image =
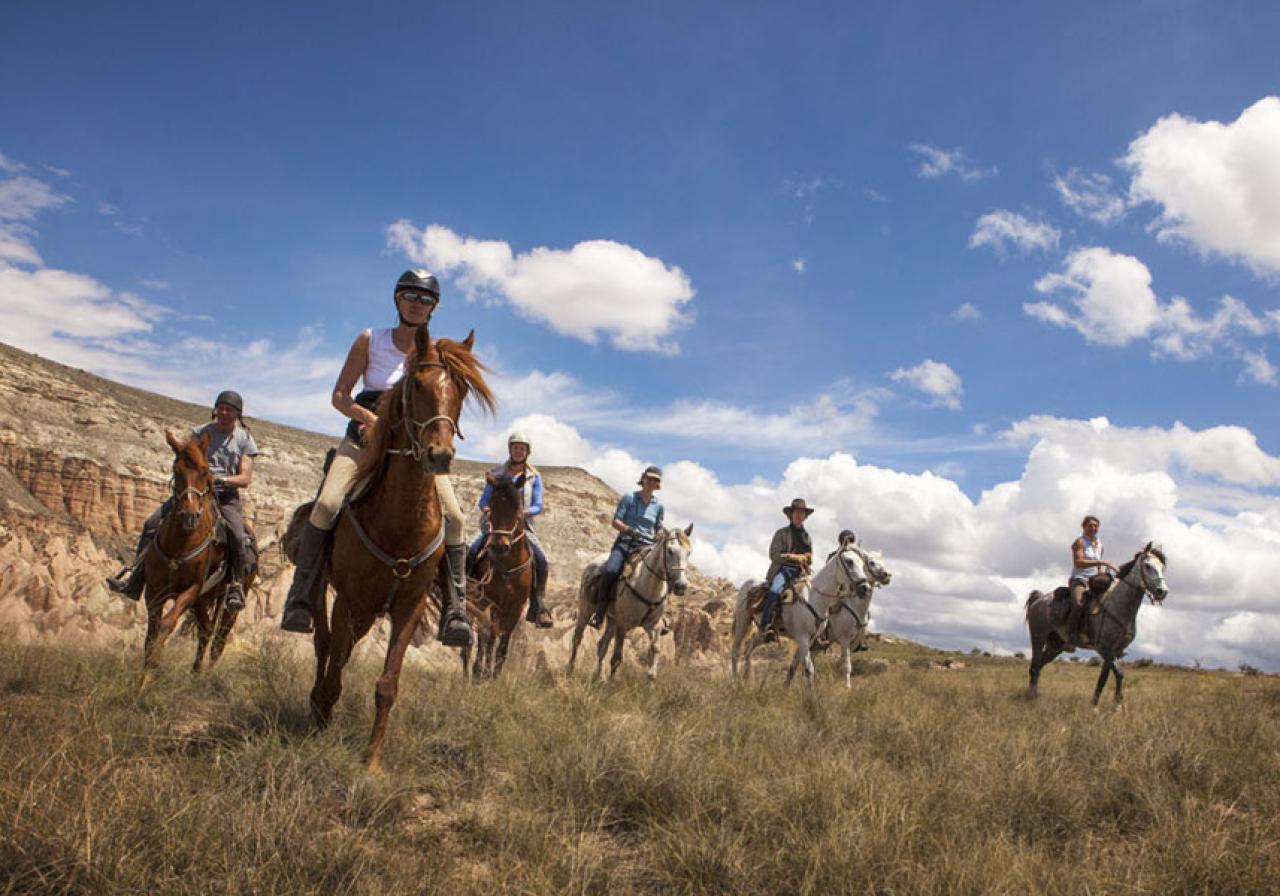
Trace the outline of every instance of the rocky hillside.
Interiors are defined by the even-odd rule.
[[[143,520],[165,496],[172,455],[163,437],[166,427],[177,432],[208,419],[209,409],[115,383],[0,344],[0,622],[6,637],[23,642],[51,642],[137,648],[145,621],[139,604],[111,595],[102,580],[132,554],[134,540]],[[239,624],[240,637],[258,637],[273,633],[292,569],[281,561],[276,546],[291,510],[316,490],[323,454],[334,438],[251,418],[247,421],[261,449],[252,487],[244,493],[246,511],[262,548],[262,580]],[[540,638],[547,650],[566,641],[577,580],[585,562],[610,544],[608,521],[618,497],[606,484],[580,469],[543,467],[547,507],[537,528],[553,562],[549,596],[558,625]],[[710,602],[713,611],[731,590],[727,583],[698,578],[676,615],[681,656],[705,652],[718,640],[702,607]],[[487,464],[461,460],[455,464],[455,485],[465,509],[474,509]],[[479,517],[472,510],[468,524],[472,533]]]

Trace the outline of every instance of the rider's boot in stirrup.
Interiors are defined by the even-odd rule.
[[[606,614],[613,583],[607,576],[601,575],[597,582],[597,591],[595,601],[595,609],[587,624],[593,628],[599,629],[603,623]]]
[[[133,600],[138,600],[141,596],[145,586],[145,564],[140,557],[132,567],[125,567],[117,575],[106,578],[106,583],[110,591],[127,597]]]
[[[780,603],[781,597],[771,592],[766,596],[761,612],[760,629],[763,643],[771,643],[777,641],[777,634],[772,624],[772,618],[777,604]]]
[[[550,628],[554,625],[552,618],[543,600],[546,583],[545,573],[540,575],[535,564],[533,585],[528,609],[526,615],[526,621],[532,622],[537,628]]]
[[[446,572],[447,592],[437,639],[446,646],[467,647],[473,643],[473,638],[465,607],[466,578],[465,580],[466,544],[446,546]]]
[[[323,591],[325,587],[324,562],[332,532],[317,527],[308,521],[304,526],[299,547],[297,564],[282,614],[281,628],[286,631],[310,635],[313,630],[313,609],[322,606],[324,597]]]
[[[1081,620],[1084,608],[1082,604],[1077,604],[1073,601],[1071,605],[1066,625],[1067,642],[1066,651],[1071,653],[1079,642]]]

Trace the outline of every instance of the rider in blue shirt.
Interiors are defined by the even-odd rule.
[[[531,450],[531,443],[527,436],[515,431],[508,438],[509,458],[489,472],[496,478],[508,477],[513,480],[524,477],[520,493],[524,508],[524,533],[534,559],[534,580],[526,620],[541,628],[552,628],[553,620],[543,601],[548,573],[548,561],[544,550],[534,531],[533,521],[543,511],[543,485],[540,474],[528,460]],[[483,513],[480,533],[470,545],[467,556],[467,571],[471,574],[490,529],[488,514],[493,488],[487,481],[477,504]]]
[[[654,493],[661,487],[662,470],[655,466],[648,466],[637,483],[642,488],[625,496],[619,501],[611,525],[618,533],[606,562],[601,569],[598,581],[595,611],[587,624],[598,629],[603,620],[614,585],[622,570],[627,557],[637,549],[653,544],[662,525],[664,509]]]

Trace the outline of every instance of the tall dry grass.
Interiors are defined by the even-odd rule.
[[[463,686],[456,675],[407,669],[387,740],[384,775],[371,776],[358,765],[371,721],[373,664],[353,667],[331,731],[312,734],[303,708],[310,664],[271,643],[233,652],[213,674],[194,680],[174,664],[139,695],[138,657],[0,645],[0,893],[389,893],[982,893],[1275,893],[1280,874],[1280,680],[1154,667],[1130,673],[1126,711],[1092,713],[1087,702],[1097,670],[1058,662],[1045,672],[1038,703],[1021,700],[1026,668],[1015,661],[966,658],[968,669],[944,672],[913,668],[903,656],[846,692],[823,659],[817,692],[783,691],[776,667],[745,686],[719,675],[668,667],[654,686],[629,662],[613,685],[526,674],[479,687]]]

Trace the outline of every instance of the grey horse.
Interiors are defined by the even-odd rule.
[[[1036,697],[1040,671],[1061,652],[1078,646],[1095,651],[1104,660],[1091,703],[1096,707],[1110,673],[1115,674],[1115,704],[1122,703],[1123,674],[1117,661],[1136,634],[1136,616],[1144,598],[1148,595],[1155,604],[1161,604],[1168,594],[1164,576],[1166,560],[1161,547],[1149,542],[1132,560],[1120,567],[1117,577],[1094,611],[1083,617],[1079,642],[1070,643],[1066,629],[1069,596],[1066,588],[1060,588],[1050,595],[1037,590],[1031,592],[1025,605],[1031,645],[1028,697]]]

